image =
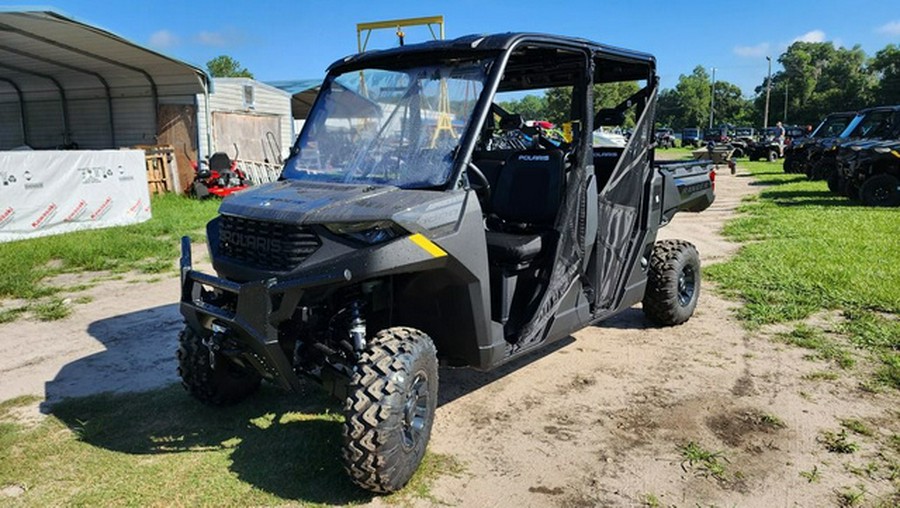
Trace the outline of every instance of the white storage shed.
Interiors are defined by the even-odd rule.
[[[209,131],[211,135],[208,140],[201,140],[201,149],[205,154],[221,150],[233,158],[237,156],[241,161],[277,164],[288,154],[293,137],[293,126],[291,118],[291,95],[283,90],[249,78],[213,78],[214,93],[210,94],[207,103],[203,96],[197,96],[199,132],[207,132],[206,120],[210,121]]]

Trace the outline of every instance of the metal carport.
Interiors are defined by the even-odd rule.
[[[52,11],[25,11],[0,7],[0,150],[26,145],[38,149],[70,148],[95,149],[158,144],[166,125],[160,125],[160,105],[197,106],[197,97],[208,97],[210,80],[203,70],[140,46],[112,33]],[[208,137],[208,132],[195,134]]]

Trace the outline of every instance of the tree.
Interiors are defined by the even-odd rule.
[[[206,65],[209,74],[214,77],[240,77],[253,78],[253,74],[246,68],[242,67],[238,61],[227,55],[220,55],[208,61]]]
[[[866,53],[857,45],[852,48],[835,48],[833,42],[794,42],[778,59],[784,69],[772,75],[770,107],[770,125],[783,117],[785,90],[788,96],[788,120],[792,123],[815,124],[829,112],[859,109],[871,104],[876,80],[867,63]],[[764,78],[762,85],[756,88],[755,108],[761,119],[765,106],[765,95],[766,83]]]
[[[662,127],[676,127],[680,128],[684,125],[680,117],[681,108],[677,92],[673,89],[663,89],[658,93],[657,112],[657,124]]]
[[[500,102],[499,106],[508,111],[517,113],[522,115],[525,120],[543,120],[547,118],[546,109],[546,101],[544,97],[529,94],[516,101],[508,101]]]
[[[593,99],[594,111],[605,108],[613,108],[638,91],[640,86],[635,82],[600,83],[593,87]],[[559,125],[571,120],[572,94],[572,87],[559,87],[547,90],[545,94],[546,104],[546,113],[549,120]],[[633,111],[628,111],[623,127],[633,127],[636,121]]]
[[[711,80],[703,66],[697,65],[690,75],[680,75],[675,90],[678,113],[674,124],[681,128],[701,126],[708,124],[711,93]]]
[[[878,80],[878,85],[875,87],[874,94],[875,103],[882,105],[896,104],[900,104],[900,47],[890,43],[888,46],[876,53],[870,64],[870,69],[875,75]]]

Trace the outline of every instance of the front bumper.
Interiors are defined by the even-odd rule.
[[[248,363],[265,378],[289,390],[300,390],[300,381],[278,340],[280,324],[291,318],[301,298],[306,290],[324,285],[348,283],[353,277],[349,270],[326,272],[319,274],[281,279],[276,277],[243,283],[239,283],[193,270],[190,239],[183,236],[181,244],[180,273],[181,283],[180,310],[188,326],[201,337],[211,337],[220,327],[226,330],[227,336],[244,347],[230,354],[241,356],[241,361]],[[216,305],[213,290],[233,295],[233,305],[224,306]]]

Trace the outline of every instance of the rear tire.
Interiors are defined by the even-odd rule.
[[[701,276],[700,259],[696,247],[691,243],[679,240],[664,240],[656,243],[650,258],[647,286],[642,305],[645,315],[657,325],[672,326],[686,322],[692,315],[699,300]]]
[[[204,183],[199,181],[195,181],[191,187],[191,194],[194,198],[202,200],[210,197],[211,195],[208,188]]]
[[[832,193],[837,194],[842,194],[841,190],[842,186],[841,183],[841,179],[837,175],[833,175],[828,178],[827,183],[828,188]]]
[[[879,174],[868,178],[862,185],[859,190],[859,196],[864,205],[869,206],[900,206],[900,179],[892,175],[886,174]]]
[[[211,367],[209,350],[203,343],[201,338],[191,328],[186,326],[179,336],[179,347],[177,352],[178,366],[178,373],[182,380],[182,384],[189,394],[207,405],[216,406],[225,406],[237,403],[254,393],[260,386],[261,378],[258,373],[243,368],[216,352],[215,368]]]
[[[773,150],[769,150],[767,154],[767,161],[770,162],[774,162],[777,160],[778,156],[777,152]]]
[[[438,390],[438,372],[435,346],[427,335],[417,329],[397,327],[380,331],[371,341],[362,354],[348,388],[348,398],[344,406],[345,422],[343,430],[344,442],[343,456],[345,467],[353,482],[364,489],[378,493],[394,492],[405,486],[421,462],[429,439],[436,407]]]

